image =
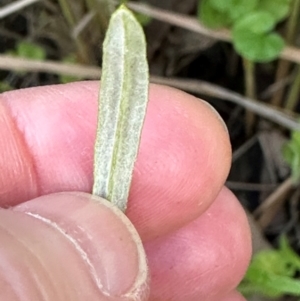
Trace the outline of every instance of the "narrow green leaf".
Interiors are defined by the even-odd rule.
[[[99,109],[97,135],[95,147],[94,168],[94,180],[93,193],[109,200],[125,212],[130,187],[133,169],[138,150],[141,132],[146,111],[148,96],[148,67],[146,57],[146,44],[144,34],[142,28],[131,12],[122,5],[112,16],[109,24],[104,43],[103,50],[104,51],[103,58],[101,88],[99,98]]]

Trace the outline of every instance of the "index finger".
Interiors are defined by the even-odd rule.
[[[231,150],[227,132],[219,118],[207,104],[183,92],[162,86],[152,85],[150,89],[150,98],[137,161],[135,166],[129,200],[127,214],[143,238],[147,239],[162,235],[174,230],[199,216],[213,201],[222,187],[228,173],[231,159]],[[41,195],[62,191],[81,191],[90,192],[92,188],[93,150],[96,130],[98,86],[97,82],[83,82],[70,84],[26,89],[2,94],[0,102],[0,135],[4,143],[0,143],[0,164],[1,168],[0,181],[0,206],[11,206]]]

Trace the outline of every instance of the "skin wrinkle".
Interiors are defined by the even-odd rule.
[[[12,301],[13,300],[17,300],[17,295],[13,287],[9,281],[4,281],[6,280],[5,278],[1,276],[0,278],[0,282],[1,294],[5,295],[8,295],[13,297]],[[15,294],[12,296],[12,294],[12,293]],[[5,275],[6,276],[7,276],[6,272]],[[4,290],[5,288],[5,292]],[[9,293],[8,291],[9,289]],[[1,295],[0,296],[1,298]]]
[[[127,298],[135,300],[141,300],[142,296],[144,295],[148,296],[149,292],[149,275],[147,259],[144,253],[144,249],[142,241],[137,232],[135,228],[127,218],[122,214],[120,215],[119,209],[114,206],[109,202],[106,202],[102,204],[111,209],[116,216],[121,219],[126,225],[127,229],[131,234],[132,239],[134,239],[138,252],[139,270],[135,280],[132,287],[124,294],[121,297]]]
[[[16,148],[13,153],[17,154],[19,159],[19,163],[21,164],[22,171],[26,171],[26,177],[29,181],[31,185],[30,189],[27,190],[32,192],[27,199],[35,197],[39,195],[39,186],[36,167],[34,159],[26,140],[24,133],[19,126],[18,122],[18,118],[12,112],[9,102],[5,101],[5,92],[0,97],[0,105],[4,109],[4,113],[2,110],[2,114],[8,119],[9,125],[12,129],[15,134],[9,136],[14,138],[14,145]]]
[[[18,280],[18,274],[16,269],[12,271],[6,269],[6,271],[9,271],[10,273],[9,277],[10,276],[11,277],[7,280],[10,281],[7,286],[11,288],[11,292],[13,293],[15,297],[13,300],[24,300],[24,293],[21,286],[21,289],[20,286],[20,282],[15,280],[17,280]],[[17,285],[12,286],[11,283],[10,278],[11,278],[14,279],[17,284]],[[37,297],[37,299],[42,301],[45,300],[41,298],[40,293]],[[28,279],[28,277],[27,277],[26,281],[29,281],[33,278]],[[35,292],[39,293],[38,292],[37,289]],[[6,273],[5,276],[8,276]],[[3,278],[2,275],[1,278]],[[10,293],[9,296],[11,296]],[[6,268],[8,267],[3,267]],[[6,293],[5,294],[6,296]]]
[[[39,219],[45,219],[44,222],[50,221],[51,225],[53,226],[57,225],[59,228],[62,227],[63,234],[74,239],[73,243],[76,242],[78,243],[80,248],[84,250],[89,256],[89,260],[96,269],[97,267],[97,261],[95,265],[92,253],[94,249],[85,243],[87,236],[87,240],[91,241],[91,243],[95,244],[95,237],[86,234],[90,233],[84,228],[76,226],[75,231],[73,231],[73,228],[76,224],[76,214],[71,213],[69,217],[71,222],[73,225],[72,228],[69,227],[70,223],[66,220],[58,218],[58,220],[52,215],[45,209],[40,212],[37,208],[35,209],[31,209],[25,205],[20,206],[26,210],[22,210],[22,212],[26,213]],[[139,273],[134,274],[133,282],[131,283],[129,288],[125,290],[123,297],[128,299],[133,300],[133,296],[136,300],[140,300],[142,295],[147,293],[147,266],[145,260],[144,253],[141,241],[136,232],[136,231],[127,218],[114,207],[107,201],[101,204],[113,211],[113,215],[119,219],[126,223],[126,229],[131,233],[131,237],[137,246],[137,251],[138,261],[140,266]],[[80,229],[83,229],[84,233],[83,240],[79,239],[76,233],[80,232],[81,233]],[[108,288],[104,287],[105,291],[109,291],[109,286]],[[110,262],[108,256],[108,261],[105,262]],[[109,266],[109,263],[104,266]],[[120,237],[122,242],[124,240]],[[96,197],[97,201],[100,201]],[[98,205],[96,202],[94,205]],[[47,209],[50,206],[46,206]],[[99,277],[99,274],[95,275]],[[97,270],[98,274],[100,272]],[[103,292],[103,289],[100,290]]]
[[[47,269],[43,263],[43,262],[27,244],[22,241],[20,237],[15,236],[12,232],[5,228],[0,224],[0,229],[8,235],[12,237],[15,243],[19,244],[21,247],[18,248],[18,250],[27,250],[26,254],[30,256],[33,260],[30,260],[30,262],[34,262],[39,265],[39,269],[38,270],[43,272],[43,285],[39,285],[41,284],[40,279],[39,280],[40,276],[38,278],[35,272],[38,269],[29,269],[26,274],[27,279],[27,281],[30,274],[30,278],[34,283],[35,284],[31,287],[39,288],[35,291],[39,293],[40,293],[43,298],[39,298],[38,300],[48,300],[47,295],[45,291],[44,292],[43,287],[45,284],[45,278],[50,279],[47,283],[48,287],[51,284],[53,284],[53,280],[51,280],[51,276],[48,272],[47,274]],[[21,296],[24,294],[21,290],[20,292],[16,293],[16,295]],[[54,292],[56,286],[52,285],[51,285]],[[7,275],[8,270],[4,268],[5,269],[1,269],[6,271],[5,275]],[[17,275],[16,277],[12,277],[12,279],[18,279]],[[17,285],[14,287],[16,288],[19,286]],[[0,278],[3,279],[3,277]]]
[[[54,231],[56,236],[61,236],[62,233],[64,238],[64,240],[63,238],[64,244],[68,244],[72,250],[75,250],[74,254],[75,254],[75,257],[79,258],[80,262],[82,263],[80,268],[81,272],[78,272],[78,275],[82,273],[86,274],[88,278],[91,283],[92,291],[90,294],[94,296],[98,296],[99,298],[99,293],[100,291],[100,295],[104,295],[103,290],[99,291],[99,286],[98,288],[96,284],[93,277],[90,272],[87,273],[82,271],[85,271],[87,267],[86,262],[87,261],[82,260],[82,256],[78,256],[78,247],[76,250],[74,247],[74,243],[73,245],[72,240],[70,244],[70,237],[66,236],[65,233],[64,229],[61,231],[57,231],[57,230],[56,226]],[[43,278],[41,282],[44,284],[47,290],[47,295],[49,299],[44,299],[50,301],[50,300],[65,301],[65,295],[64,291],[59,288],[59,283],[55,283],[58,285],[56,285],[59,289],[54,298],[53,299],[52,292],[54,291],[50,286],[50,289],[48,289],[49,285],[45,284],[45,282]],[[40,217],[34,216],[32,214],[28,214],[28,212],[21,211],[23,212],[23,213],[38,222],[38,223],[43,222],[43,226],[46,225],[46,227],[52,231],[53,227],[53,224],[45,223],[46,222],[40,219],[44,217]],[[79,286],[81,290],[79,290],[78,289],[79,295],[83,288],[82,285],[79,285]],[[43,299],[39,298],[34,298],[34,299],[35,300],[45,300]],[[68,292],[72,292],[72,287],[68,289]],[[98,300],[97,297],[93,298],[92,300]],[[53,273],[50,275],[58,276],[58,274],[53,274]],[[59,299],[56,296],[61,296]],[[20,300],[24,300],[21,297]],[[63,257],[65,261],[65,259],[67,258]],[[52,258],[55,259],[55,256]],[[74,291],[72,294],[74,295]],[[30,285],[28,286],[31,286],[31,282]],[[77,288],[76,286],[75,291]],[[49,222],[52,223],[52,221]],[[34,300],[30,299],[28,300]],[[58,255],[60,254],[59,252]],[[1,291],[0,294],[1,296]],[[89,300],[91,299],[86,299]],[[77,277],[78,280],[78,276]]]
[[[40,221],[53,228],[61,234],[73,245],[83,261],[86,263],[90,270],[90,274],[94,280],[95,283],[98,288],[103,294],[108,295],[109,295],[109,293],[104,291],[103,285],[102,285],[100,280],[94,267],[87,254],[80,246],[77,242],[75,238],[71,237],[68,233],[58,226],[58,224],[37,214],[29,212],[23,212],[26,214]]]

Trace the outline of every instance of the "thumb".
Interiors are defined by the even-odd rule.
[[[59,193],[38,198],[20,205],[9,210],[0,209],[0,300],[30,300],[34,301],[41,300],[57,301],[70,300],[76,301],[91,300],[146,300],[148,295],[148,288],[147,283],[148,273],[144,251],[139,236],[125,215],[105,200],[83,193]]]

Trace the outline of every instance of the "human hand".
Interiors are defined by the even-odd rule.
[[[9,209],[0,209],[0,300],[24,300],[148,300],[147,277],[145,271],[145,257],[135,230],[123,214],[105,202],[95,203],[91,195],[77,192],[90,192],[92,187],[93,152],[97,118],[98,82],[82,82],[72,84],[35,88],[11,92],[0,95],[0,196],[0,207]],[[151,85],[149,104],[136,165],[126,214],[137,230],[144,244],[150,271],[150,300],[176,300],[238,301],[245,300],[233,290],[241,279],[249,261],[251,250],[250,233],[244,212],[233,194],[223,186],[230,167],[231,153],[227,132],[216,115],[207,104],[185,93],[169,88]]]

